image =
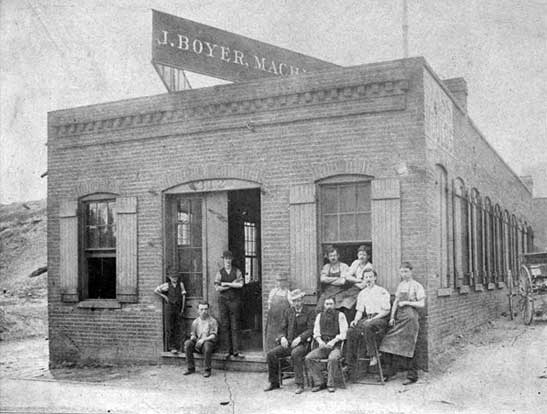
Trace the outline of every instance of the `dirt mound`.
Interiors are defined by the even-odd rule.
[[[20,203],[13,203],[6,205],[0,205],[0,338],[4,339],[45,334],[47,325],[47,272],[34,277],[28,277],[32,272],[39,268],[47,265],[47,227],[46,200],[39,200]]]

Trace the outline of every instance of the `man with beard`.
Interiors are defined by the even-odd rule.
[[[327,298],[324,303],[324,310],[316,316],[314,325],[313,336],[319,347],[314,349],[306,356],[305,361],[314,383],[312,393],[327,388],[330,393],[335,391],[334,383],[336,376],[340,374],[338,360],[342,357],[341,350],[341,345],[345,339],[348,327],[345,314],[335,309],[335,302],[334,298]],[[326,385],[322,374],[322,363],[318,360],[328,358],[327,367],[328,375]]]
[[[269,386],[263,391],[269,391],[280,388],[279,380],[278,363],[279,358],[291,356],[295,374],[295,381],[297,388],[295,394],[301,394],[304,390],[304,357],[309,347],[309,341],[313,333],[314,319],[314,312],[303,308],[303,298],[306,294],[298,288],[289,294],[289,298],[292,303],[291,308],[285,310],[282,325],[282,333],[278,340],[279,345],[268,352],[267,355]]]

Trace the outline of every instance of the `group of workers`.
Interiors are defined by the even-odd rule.
[[[401,281],[396,290],[393,305],[389,292],[376,284],[377,274],[373,266],[369,261],[366,246],[360,246],[356,260],[349,266],[339,261],[339,251],[334,247],[330,247],[327,252],[329,262],[323,266],[320,276],[322,291],[315,309],[304,306],[305,293],[299,289],[289,290],[287,278],[282,275],[277,277],[278,285],[269,293],[266,342],[269,385],[264,390],[270,391],[280,388],[279,377],[279,358],[290,357],[295,374],[296,394],[304,392],[304,370],[310,375],[313,393],[325,389],[335,392],[335,381],[341,374],[339,360],[345,355],[350,379],[356,380],[358,373],[356,368],[358,355],[362,346],[372,367],[378,364],[377,355],[382,354],[384,381],[389,380],[401,366],[407,370],[407,378],[402,384],[407,385],[416,382],[418,377],[414,355],[419,328],[419,316],[417,310],[425,306],[425,292],[421,284],[413,279],[411,263],[402,262],[399,271]],[[239,323],[241,300],[238,290],[244,286],[241,271],[232,265],[232,253],[226,250],[223,254],[224,267],[216,274],[215,285],[218,295],[221,336],[218,322],[209,314],[209,304],[201,301],[198,306],[199,317],[192,323],[190,338],[184,344],[188,368],[183,375],[195,373],[194,352],[203,353],[205,361],[204,377],[211,375],[211,358],[217,339],[221,339],[221,349],[227,350],[226,357],[244,358],[240,350]],[[168,304],[166,315],[168,335],[167,340],[172,353],[177,353],[180,329],[176,315],[182,315],[185,295],[184,286],[176,274],[169,274],[170,281],[157,287],[155,293],[163,297]],[[321,360],[326,360],[326,381],[323,374],[324,364]]]

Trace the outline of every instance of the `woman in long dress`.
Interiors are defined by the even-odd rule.
[[[389,322],[390,327],[381,343],[380,350],[384,355],[384,371],[386,380],[395,373],[396,357],[403,360],[408,369],[407,372],[407,378],[402,385],[408,385],[417,381],[418,377],[417,368],[415,358],[415,350],[419,329],[419,315],[417,309],[425,307],[425,292],[423,286],[412,278],[412,265],[408,262],[403,262],[400,268],[400,275],[402,280],[397,288]]]
[[[284,311],[290,307],[289,296],[289,285],[287,275],[278,275],[276,278],[277,286],[270,291],[268,299],[268,309],[266,329],[266,352],[277,346],[276,339],[281,333]]]

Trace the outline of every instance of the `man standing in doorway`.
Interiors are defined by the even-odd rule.
[[[222,255],[224,266],[217,273],[215,279],[215,288],[219,295],[219,305],[220,327],[221,328],[220,339],[223,349],[227,351],[227,358],[233,355],[236,358],[244,358],[240,351],[240,340],[239,333],[241,300],[241,290],[244,284],[242,274],[240,270],[232,265],[233,256],[230,250],[225,250]]]

